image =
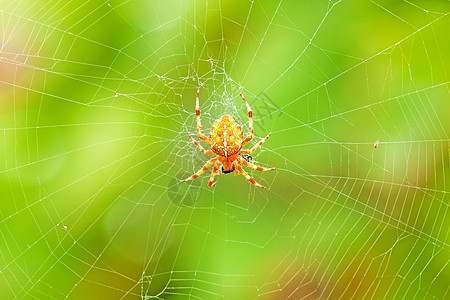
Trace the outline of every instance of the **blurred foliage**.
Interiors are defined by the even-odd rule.
[[[7,1],[0,1],[2,44],[0,59],[0,299],[54,299],[219,299],[443,299],[448,297],[449,268],[449,114],[450,22],[448,1],[203,1]],[[178,182],[198,170],[207,160],[185,133],[196,133],[195,92],[201,86],[200,100],[204,134],[221,114],[232,114],[247,132],[246,108],[238,94],[242,91],[253,108],[255,135],[248,148],[271,131],[272,135],[252,157],[258,165],[278,167],[276,171],[250,174],[269,189],[264,191],[249,184],[243,176],[221,175],[213,189],[206,187],[210,171],[191,182]]]

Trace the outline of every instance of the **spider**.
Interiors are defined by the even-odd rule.
[[[220,176],[223,173],[235,172],[235,174],[241,173],[248,181],[257,186],[265,189],[265,187],[258,183],[242,168],[241,163],[256,170],[263,171],[273,170],[276,168],[264,168],[251,163],[251,158],[250,154],[256,150],[270,135],[268,135],[259,142],[252,148],[244,151],[242,147],[253,138],[253,130],[252,111],[248,103],[242,94],[240,94],[247,107],[249,118],[249,133],[244,140],[242,129],[235,119],[229,115],[223,115],[216,121],[211,129],[209,139],[201,131],[201,123],[199,107],[199,96],[200,88],[198,88],[196,102],[197,131],[198,137],[210,145],[211,150],[206,150],[188,133],[189,136],[196,146],[206,155],[218,155],[214,158],[208,160],[200,170],[190,177],[181,181],[183,182],[195,179],[202,174],[211,166],[213,166],[212,173],[208,184],[209,188],[215,185],[214,178],[218,171]]]

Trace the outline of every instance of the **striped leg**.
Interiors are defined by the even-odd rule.
[[[182,182],[188,181],[196,178],[205,172],[208,168],[209,167],[215,163],[218,158],[217,157],[212,159],[211,159],[206,162],[205,164],[200,170],[190,177],[181,181]]]
[[[243,99],[247,107],[249,118],[249,132],[247,136],[243,142],[242,143],[243,146],[245,144],[253,138],[253,132],[254,132],[253,128],[252,111],[249,104],[248,103],[242,94],[239,95],[243,98]]]
[[[253,152],[264,142],[265,142],[265,140],[272,134],[267,135],[264,139],[263,139],[255,145],[255,146],[248,150],[242,150],[238,153],[243,154],[249,154]]]
[[[205,150],[192,136],[188,133],[187,133],[196,146],[205,154],[208,155],[212,155],[215,153],[211,150]]]
[[[266,188],[258,183],[252,178],[251,178],[249,174],[247,174],[245,170],[242,167],[240,163],[236,160],[235,159],[234,164],[236,169],[248,180],[253,184],[264,189],[266,189]]]
[[[208,138],[204,135],[202,134],[201,129],[202,125],[201,124],[200,114],[199,105],[199,95],[200,87],[199,87],[197,92],[196,103],[196,108],[197,126],[197,132],[200,139],[201,139],[209,144],[210,144],[210,142]]]
[[[253,169],[260,171],[266,171],[275,170],[275,168],[266,168],[258,166],[252,163],[247,161],[243,158],[240,156],[238,156],[239,161],[245,165]]]
[[[220,162],[216,162],[213,168],[212,172],[208,185],[209,187],[213,187],[217,182],[213,183],[214,179],[215,176],[218,168],[219,168],[220,164]]]

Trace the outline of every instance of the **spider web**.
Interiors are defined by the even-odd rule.
[[[285,1],[129,1],[0,1],[1,42],[0,63],[0,299],[444,299],[449,297],[449,133],[449,1]],[[269,189],[265,191],[248,183],[243,176],[217,175],[217,186],[208,189],[209,172],[190,182],[178,182],[196,172],[207,160],[185,133],[196,134],[195,97],[199,85],[202,123],[205,134],[220,115],[231,114],[248,131],[246,108],[238,93],[244,94],[253,109],[255,136],[248,148],[271,132],[271,137],[251,156],[257,165],[278,168],[270,172],[248,171],[252,177]]]

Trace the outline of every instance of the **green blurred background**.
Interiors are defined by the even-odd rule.
[[[449,299],[449,295],[450,103],[449,89],[450,49],[449,1],[327,0],[307,1],[205,1],[10,1],[0,1],[1,42],[0,65],[0,299]],[[255,137],[246,148],[271,132],[271,136],[252,157],[260,165],[278,168],[270,172],[248,171],[255,180],[268,187],[266,191],[249,184],[243,176],[217,175],[215,188],[207,188],[210,170],[194,181],[179,183],[199,169],[208,160],[190,140],[185,132],[195,133],[195,93],[199,85],[203,129],[206,134],[217,117],[229,113],[248,131],[246,108],[238,93],[243,93],[253,108]]]

